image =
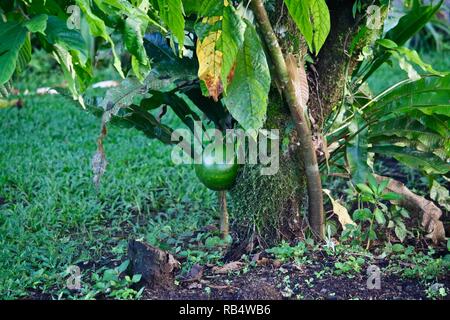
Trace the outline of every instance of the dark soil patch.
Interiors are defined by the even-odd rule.
[[[317,262],[304,266],[298,267],[290,263],[284,265],[280,268],[276,268],[272,265],[252,268],[246,273],[238,275],[216,275],[210,270],[206,270],[203,276],[199,281],[182,283],[172,289],[156,289],[146,288],[143,295],[143,299],[170,299],[191,300],[208,299],[239,300],[275,300],[284,299],[345,300],[350,299],[373,300],[415,300],[426,299],[425,286],[416,279],[406,279],[396,275],[382,273],[384,265],[389,263],[381,263],[381,289],[367,289],[367,282],[366,267],[361,273],[353,275],[336,275],[329,269],[321,275],[316,274],[333,263],[331,261]],[[450,279],[447,275],[441,282],[448,284]]]

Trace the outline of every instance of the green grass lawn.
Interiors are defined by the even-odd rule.
[[[108,256],[112,259],[122,259],[128,237],[140,237],[151,243],[156,243],[162,238],[166,240],[176,233],[197,230],[210,222],[215,215],[215,195],[198,183],[192,168],[188,166],[174,166],[170,160],[170,149],[157,141],[151,141],[137,131],[111,128],[105,144],[109,165],[98,190],[93,186],[90,160],[96,149],[95,141],[99,130],[99,119],[69,103],[61,97],[55,96],[26,97],[26,107],[22,109],[13,108],[0,111],[0,196],[3,203],[0,207],[0,298],[13,298],[27,295],[27,289],[35,288],[45,292],[64,287],[65,282],[64,273],[67,266],[84,262],[100,261],[103,256]]]
[[[93,185],[90,161],[96,149],[96,141],[101,121],[60,96],[25,96],[25,107],[21,109],[13,108],[0,110],[0,298],[10,299],[29,296],[33,291],[51,294],[53,298],[66,293],[67,266],[87,263],[93,273],[103,271],[107,262],[125,260],[127,240],[132,237],[141,238],[150,243],[176,250],[179,245],[177,235],[194,232],[209,224],[214,223],[217,216],[216,195],[199,183],[192,168],[188,166],[174,166],[170,159],[170,148],[157,141],[150,140],[137,131],[111,127],[105,142],[106,153],[109,164],[98,191]],[[17,87],[21,90],[57,84],[61,79],[53,74],[47,75],[44,68],[40,72],[36,66],[34,72],[28,73],[19,80]],[[376,93],[393,81],[405,77],[398,69],[386,67],[374,76],[370,83]],[[438,62],[436,69],[450,65],[443,52],[425,61]],[[82,280],[87,289],[96,284],[86,275]],[[205,232],[200,240],[214,239],[213,235]],[[201,253],[190,252],[193,262]],[[52,70],[56,75],[60,70]]]

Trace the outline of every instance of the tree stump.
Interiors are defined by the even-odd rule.
[[[140,241],[134,240],[130,240],[128,244],[128,256],[130,263],[131,271],[135,274],[141,274],[144,281],[151,287],[165,287],[165,288],[173,286],[174,282],[174,270],[179,268],[180,264],[173,256],[173,255],[165,251]]]

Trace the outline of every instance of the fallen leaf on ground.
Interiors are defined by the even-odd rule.
[[[217,267],[217,266],[212,269],[213,273],[220,274],[226,274],[232,271],[236,271],[240,269],[244,264],[243,262],[235,261],[223,265],[222,267]]]
[[[356,225],[354,221],[351,218],[346,208],[337,201],[331,196],[331,192],[327,189],[323,189],[323,191],[329,198],[331,202],[333,207],[333,211],[338,217],[338,219],[344,230],[346,229],[346,225],[350,224],[352,225]]]
[[[194,264],[186,276],[182,281],[185,282],[192,282],[200,280],[202,277],[204,269],[203,266],[202,266],[198,264]]]

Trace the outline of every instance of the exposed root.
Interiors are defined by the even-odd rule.
[[[440,219],[442,212],[433,202],[428,200],[425,198],[414,193],[406,187],[403,183],[388,177],[375,175],[378,181],[388,180],[390,181],[387,187],[388,192],[393,192],[403,196],[402,200],[392,202],[400,206],[405,208],[412,213],[419,216],[422,215],[422,220],[421,224],[428,233],[427,237],[432,239],[433,243],[437,244],[438,243],[446,240],[445,235],[445,231],[443,223]]]

